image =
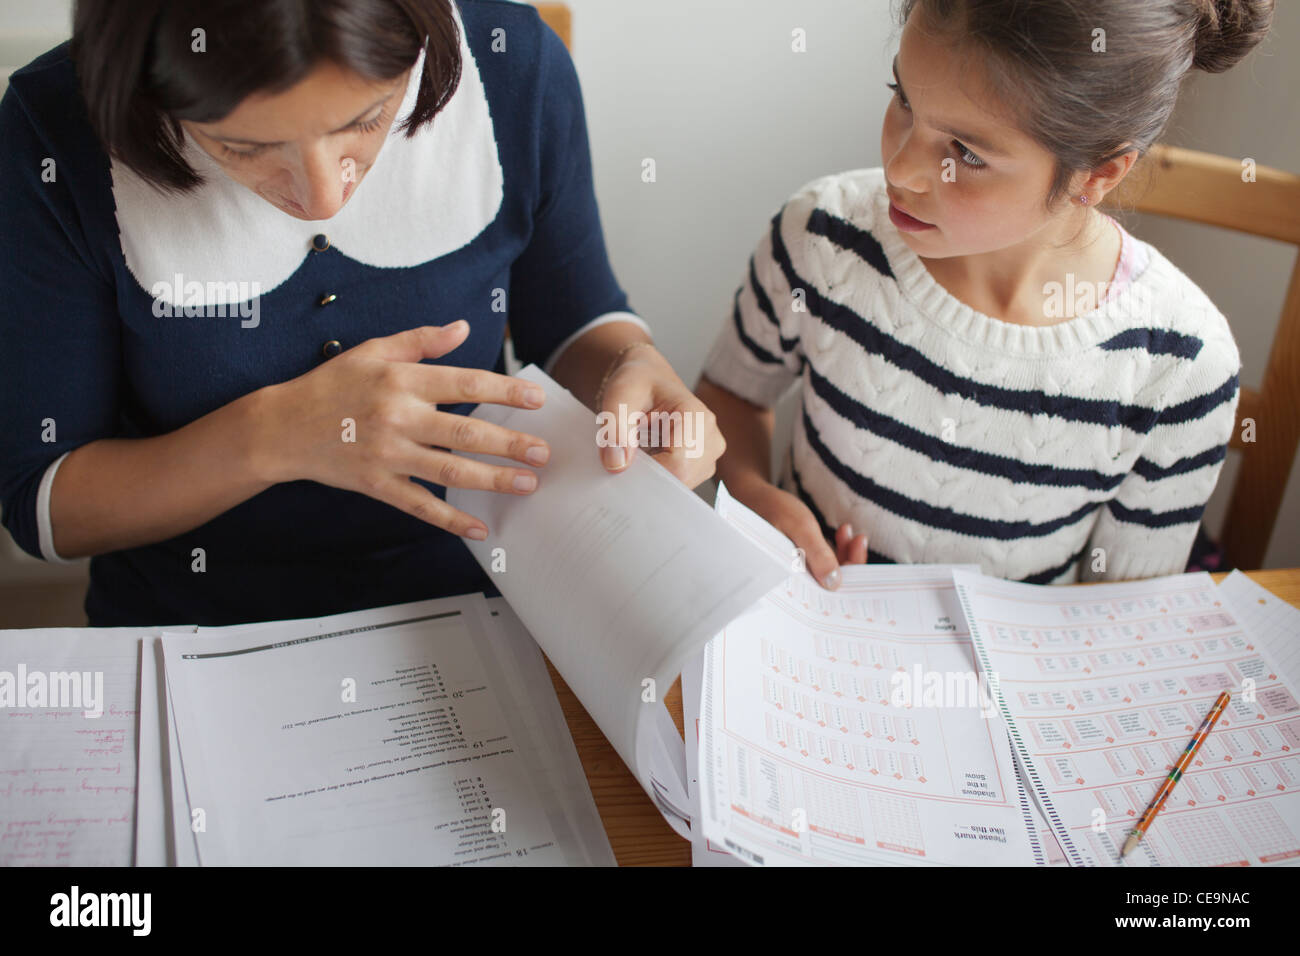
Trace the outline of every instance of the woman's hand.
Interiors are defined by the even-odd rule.
[[[819,524],[812,512],[798,497],[766,481],[756,479],[729,490],[735,497],[791,539],[803,553],[808,571],[828,590],[836,590],[841,583],[840,564],[867,564],[867,534],[856,534],[848,523],[841,524],[836,533],[834,548],[823,538]]]
[[[606,378],[603,391],[597,395],[598,429],[597,438],[605,468],[616,473],[629,466],[643,432],[649,443],[646,448],[667,470],[692,489],[710,478],[726,446],[713,413],[687,388],[665,357],[650,344],[641,344],[620,354]],[[644,420],[644,428],[638,428],[638,422]],[[626,440],[626,446],[619,444],[621,438]]]
[[[537,408],[544,403],[544,392],[535,384],[484,370],[420,364],[421,359],[442,357],[464,342],[469,326],[462,321],[444,327],[426,326],[361,343],[296,379],[268,388],[261,457],[263,475],[276,482],[304,479],[369,495],[433,525],[462,536],[484,539],[488,531],[481,521],[454,508],[408,478],[412,476],[440,485],[528,495],[537,487],[537,475],[528,469],[483,463],[454,453],[458,451],[491,455],[534,466],[546,464],[550,447],[537,437],[469,417],[439,411],[437,406],[471,402]]]

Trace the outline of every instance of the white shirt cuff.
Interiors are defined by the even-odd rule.
[[[51,491],[55,474],[63,461],[70,452],[66,452],[47,467],[39,486],[36,504],[39,547],[43,558],[49,562],[59,564],[73,564],[73,560],[61,558],[54,549],[50,505]]]
[[[610,322],[621,321],[631,322],[637,324],[653,339],[653,333],[647,324],[638,316],[629,312],[611,312],[600,316],[587,323],[568,336],[551,354],[543,365],[543,371],[550,375],[554,366],[567,348],[576,340],[587,332],[596,327]]]

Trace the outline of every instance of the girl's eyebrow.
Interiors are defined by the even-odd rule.
[[[395,95],[395,91],[372,104],[364,110],[355,118],[337,129],[330,131],[329,135],[341,132],[355,125],[380,105],[386,103]],[[262,146],[274,146],[283,144],[278,142],[257,141],[223,136],[217,133],[209,133],[209,137],[223,142],[243,145]]]
[[[935,128],[954,137],[967,145],[974,146],[986,153],[1001,156],[1009,155],[1002,150],[993,145],[982,137],[964,132],[947,126],[936,126]],[[898,72],[897,54],[892,61],[892,69],[895,80],[904,99],[907,99],[904,87]]]

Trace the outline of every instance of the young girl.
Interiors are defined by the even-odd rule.
[[[977,563],[983,572],[1035,584],[1137,578],[1182,572],[1234,428],[1240,361],[1227,321],[1199,288],[1152,246],[1136,239],[1096,208],[1162,132],[1188,69],[1223,72],[1262,40],[1271,22],[1273,0],[903,0],[902,34],[881,141],[883,166],[817,178],[787,200],[758,244],[728,320],[706,361],[698,395],[716,414],[728,447],[716,470],[733,494],[804,548],[808,569],[829,589],[839,585],[839,562]],[[797,376],[802,398],[779,488],[767,481],[773,407]]]

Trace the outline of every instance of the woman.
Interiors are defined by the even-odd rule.
[[[529,494],[550,453],[543,440],[464,418],[481,401],[536,408],[535,387],[502,374],[506,320],[520,361],[538,364],[594,410],[705,411],[708,428],[702,456],[667,450],[658,459],[688,486],[706,480],[724,446],[710,416],[657,351],[610,270],[596,206],[580,88],[566,50],[531,7],[474,0],[247,0],[134,3],[82,0],[75,8],[73,38],[14,74],[0,108],[0,166],[7,186],[0,212],[4,404],[0,416],[0,497],[4,522],[24,550],[51,561],[93,555],[86,611],[92,625],[219,624],[312,616],[477,590],[497,593],[457,536],[485,537],[491,529],[444,501],[447,485]],[[622,471],[632,449],[601,448],[607,470]],[[501,464],[477,463],[460,452],[496,455]]]

